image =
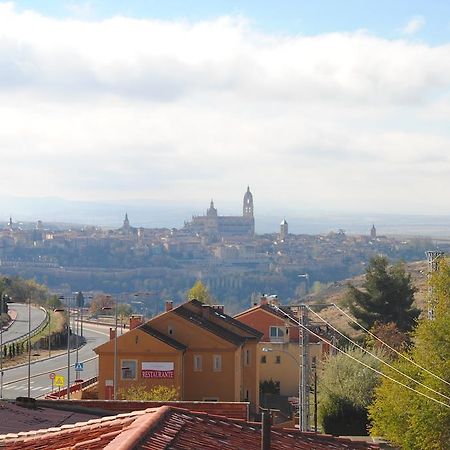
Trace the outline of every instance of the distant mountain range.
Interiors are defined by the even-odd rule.
[[[127,211],[132,226],[150,228],[182,228],[185,221],[190,220],[192,215],[202,213],[203,209],[196,204],[189,206],[155,200],[134,200],[115,202],[100,202],[72,201],[59,198],[38,198],[6,197],[0,199],[0,223],[6,224],[11,214],[14,222],[35,222],[40,219],[46,224],[63,224],[69,226],[92,225],[115,228],[120,227]],[[278,232],[280,223],[285,217],[289,225],[289,231],[296,234],[322,234],[341,229],[350,234],[369,234],[370,228],[375,224],[378,234],[385,235],[425,236],[436,238],[450,238],[450,215],[406,215],[334,212],[330,213],[319,211],[280,212],[269,210],[264,211],[257,205],[255,209],[256,232],[260,234]],[[223,214],[240,214],[240,208],[235,211],[219,211]]]

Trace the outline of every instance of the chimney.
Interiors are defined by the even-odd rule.
[[[165,312],[171,311],[173,308],[173,301],[171,300],[166,300],[165,305]]]
[[[143,323],[143,316],[141,315],[131,315],[130,318],[129,329],[131,330],[138,327],[139,326]]]
[[[271,426],[271,419],[269,410],[264,412],[262,412],[261,427],[261,450],[270,450]]]
[[[202,317],[206,319],[208,319],[210,314],[210,308],[212,308],[208,305],[203,304],[202,307]]]
[[[268,304],[268,300],[267,295],[263,294],[260,299],[260,305],[266,305]]]
[[[212,308],[216,311],[223,314],[224,312],[224,305],[212,305]]]
[[[115,328],[110,327],[109,332],[110,340],[111,340],[115,339],[116,335],[116,331]]]

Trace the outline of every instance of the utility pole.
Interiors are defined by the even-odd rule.
[[[435,302],[433,289],[430,282],[431,280],[432,274],[438,270],[439,259],[445,254],[443,252],[435,251],[425,251],[428,263],[428,272],[427,276],[428,280],[428,319],[433,320],[434,318],[434,304]]]
[[[313,369],[314,389],[314,432],[317,433],[318,427],[318,414],[317,393],[317,365],[315,359],[316,358],[313,358],[312,369]]]
[[[0,299],[1,303],[0,308],[0,327],[1,325],[0,334],[0,399],[4,398],[3,397],[3,360],[4,353],[3,344],[3,322],[1,319],[4,309],[4,295],[2,291]]]
[[[301,326],[299,331],[301,332],[301,364],[302,368],[301,373],[301,398],[298,400],[301,401],[301,415],[299,418],[300,431],[308,431],[309,423],[309,344],[309,334],[307,331],[308,320],[307,309],[305,305],[301,305],[300,312],[301,316],[300,321]]]

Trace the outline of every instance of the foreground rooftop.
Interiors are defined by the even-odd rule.
[[[34,431],[15,433],[0,436],[0,447],[8,449],[34,450],[45,449],[110,449],[118,450],[141,449],[155,450],[164,449],[178,450],[197,449],[216,449],[233,450],[237,449],[256,450],[261,448],[261,423],[228,418],[224,416],[192,411],[172,406],[161,406],[138,411],[94,419],[79,423]],[[356,442],[327,435],[300,432],[292,429],[271,429],[271,449],[276,450],[297,449],[301,450],[364,449],[380,449],[377,445],[364,442]]]

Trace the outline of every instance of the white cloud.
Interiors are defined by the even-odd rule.
[[[93,6],[92,6],[91,2],[79,2],[77,3],[67,3],[65,6],[66,10],[72,14],[73,15],[80,18],[86,18],[91,16],[94,10]]]
[[[413,35],[417,33],[419,31],[425,26],[426,22],[425,18],[422,16],[413,16],[402,29],[402,33],[406,35]]]
[[[450,76],[450,45],[431,47],[418,43],[385,40],[364,32],[327,34],[308,37],[268,35],[255,31],[244,18],[224,17],[202,22],[143,20],[118,17],[100,21],[49,18],[31,11],[18,13],[11,4],[0,4],[0,153],[0,188],[5,193],[20,195],[58,195],[73,199],[175,198],[186,204],[207,204],[212,195],[221,209],[239,205],[243,189],[250,183],[260,208],[299,209],[306,207],[414,212],[418,205],[430,212],[450,209],[450,199],[434,196],[436,184],[448,188],[450,174],[448,121]]]

